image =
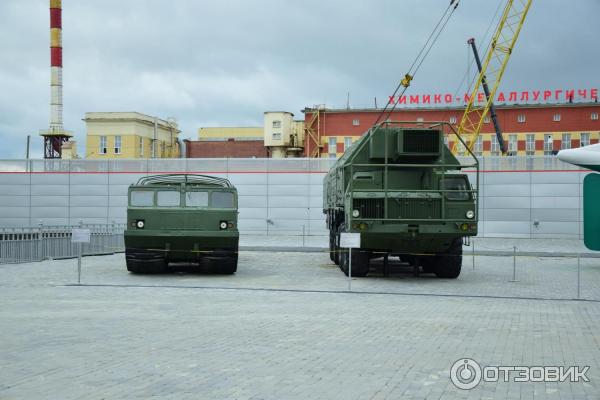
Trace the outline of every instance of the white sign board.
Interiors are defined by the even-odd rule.
[[[91,237],[90,229],[74,228],[72,230],[72,240],[70,240],[74,243],[89,243],[90,241],[90,235]]]
[[[360,248],[361,246],[361,238],[360,233],[341,232],[340,237],[340,247],[345,248]]]

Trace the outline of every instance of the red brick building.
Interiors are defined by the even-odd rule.
[[[269,156],[262,140],[237,140],[233,139],[217,141],[218,140],[200,141],[185,140],[185,158],[250,158],[254,157],[259,158],[264,158]]]
[[[521,155],[543,155],[555,154],[559,149],[576,147],[599,142],[600,128],[600,103],[570,103],[568,104],[514,105],[496,106],[497,116],[510,154]],[[381,113],[381,109],[345,109],[307,108],[303,111],[305,115],[305,152],[306,156],[329,157],[340,156],[349,145],[369,129],[375,122]],[[425,122],[444,121],[454,124],[459,123],[465,108],[459,107],[450,108],[405,108],[396,110],[388,117],[393,121],[421,121]],[[480,137],[474,147],[475,152],[481,155],[500,155],[500,149],[489,116],[485,121]]]

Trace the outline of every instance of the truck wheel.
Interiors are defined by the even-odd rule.
[[[224,257],[220,265],[215,271],[219,274],[233,274],[237,271],[238,257],[238,253],[236,252],[228,256]]]
[[[436,256],[435,265],[435,273],[437,277],[442,278],[455,279],[460,275],[462,264],[462,238],[458,238],[453,241],[447,252]]]
[[[138,261],[130,260],[126,260],[127,270],[130,272],[137,274],[155,274],[164,273],[167,265],[165,261],[159,262],[155,261],[151,262]]]
[[[340,239],[339,228],[335,230],[333,240],[334,240],[333,245],[333,260],[335,264],[341,267],[341,255],[340,251],[341,249],[339,246]]]
[[[370,253],[366,251],[362,251],[358,249],[352,249],[352,276],[357,277],[364,277],[368,274],[370,267]],[[343,265],[342,270],[347,277],[349,273],[349,258],[348,249],[344,249],[343,255]]]
[[[335,256],[334,258],[335,252],[334,254],[335,249],[334,245],[335,243],[335,239],[332,230],[330,230],[329,233],[329,250],[330,260],[334,262],[335,262]]]

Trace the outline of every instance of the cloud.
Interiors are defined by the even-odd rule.
[[[381,105],[407,70],[448,3],[435,0],[378,0],[370,2],[327,1],[231,0],[218,2],[183,0],[168,2],[157,0],[91,0],[85,1],[63,0],[63,15],[65,128],[75,131],[81,154],[85,143],[84,113],[92,111],[137,111],[165,118],[176,117],[185,137],[196,138],[198,127],[220,125],[260,125],[266,110],[288,110],[300,117],[303,107],[324,103],[332,107],[345,107],[348,91],[352,107],[371,107],[375,96]],[[26,134],[33,134],[33,155],[41,156],[41,138],[34,136],[48,125],[49,99],[48,1],[3,0],[0,4],[0,14],[4,17],[0,32],[3,38],[3,57],[0,66],[0,134],[4,144],[0,157],[23,157]],[[579,0],[576,7],[568,7],[560,0],[535,1],[502,84],[505,90],[598,87],[596,40],[598,29],[595,19],[600,12],[600,3],[595,0]],[[499,1],[463,0],[413,82],[411,93],[456,92],[467,68],[467,39],[474,36],[483,48],[483,34],[489,26]]]

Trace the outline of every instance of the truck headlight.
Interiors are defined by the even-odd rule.
[[[475,215],[474,211],[470,210],[469,209],[466,213],[466,218],[469,219],[473,219]]]
[[[226,221],[221,221],[220,224],[220,229],[222,230],[227,229],[228,225]]]
[[[359,217],[360,213],[359,210],[355,210],[357,209],[353,210],[352,215],[355,218]]]
[[[143,229],[145,225],[145,224],[144,220],[137,220],[136,223],[137,228],[139,229]]]

